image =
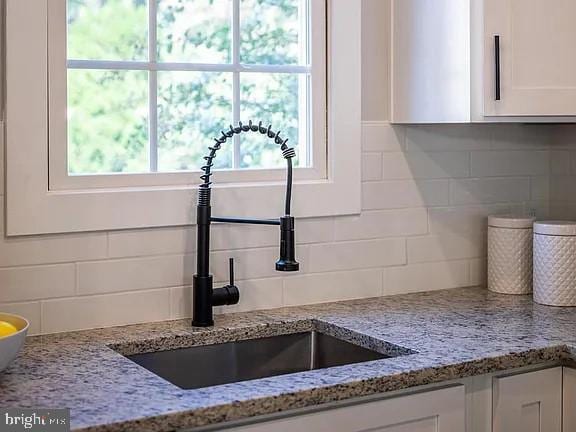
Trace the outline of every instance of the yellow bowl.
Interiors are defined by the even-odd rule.
[[[0,338],[0,372],[4,370],[17,356],[23,345],[29,328],[29,322],[24,318],[17,315],[5,313],[0,313],[0,321],[5,321],[15,326],[18,331],[16,333]]]

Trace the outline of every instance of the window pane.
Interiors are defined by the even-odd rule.
[[[158,61],[167,62],[220,63],[231,63],[231,20],[232,0],[158,0]]]
[[[69,173],[74,174],[105,173],[133,173],[146,172],[148,168],[148,72],[137,71],[68,70],[68,145]]]
[[[300,124],[299,115],[299,91],[302,87],[299,83],[304,76],[289,74],[246,73],[241,75],[241,118],[246,120],[262,121],[265,126],[271,124],[275,131],[281,131],[281,136],[289,139],[288,144],[298,150],[294,165],[299,166],[301,160],[305,160],[305,144],[299,147],[299,132],[301,127],[304,132],[307,124]],[[240,168],[273,168],[286,166],[279,147],[271,140],[259,134],[241,135],[241,153]]]
[[[148,34],[147,36],[148,23],[147,0],[68,0],[68,59],[104,60],[147,60]]]
[[[232,121],[232,75],[227,73],[191,72],[158,72],[158,128],[159,156],[158,167],[160,171],[198,170],[205,162],[203,158],[208,152],[208,147],[213,144],[213,138],[220,136],[220,131],[226,128]],[[229,140],[218,153],[214,163],[216,168],[232,168],[233,143]]]
[[[240,54],[241,62],[251,64],[293,64],[306,63],[306,42],[307,36],[301,29],[301,17],[303,22],[305,18],[305,11],[300,9],[300,5],[306,4],[306,0],[240,0],[241,8],[241,26],[240,31],[241,37]]]

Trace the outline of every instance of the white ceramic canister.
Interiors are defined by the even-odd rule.
[[[576,222],[564,221],[543,221],[534,224],[534,301],[541,304],[556,306],[576,306]]]
[[[534,218],[525,216],[503,215],[496,215],[488,217],[488,289],[494,292],[506,294],[524,295],[532,293],[532,267],[533,263],[532,252],[532,243]]]

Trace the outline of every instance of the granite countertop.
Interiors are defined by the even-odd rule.
[[[28,338],[21,356],[0,377],[0,407],[21,407],[71,408],[72,429],[87,431],[168,431],[212,424],[448,380],[545,362],[569,362],[576,358],[576,309],[554,308],[534,304],[529,296],[507,296],[490,293],[480,288],[459,289],[218,316],[215,327],[210,329],[192,329],[188,320],[127,326]],[[182,390],[123,357],[119,352],[130,354],[311,330],[316,329],[382,352],[413,350],[413,354],[374,361],[195,390]]]

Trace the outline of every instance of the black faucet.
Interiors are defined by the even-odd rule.
[[[197,272],[193,278],[193,318],[192,325],[196,327],[208,327],[214,325],[213,316],[213,307],[217,306],[238,304],[239,298],[239,291],[234,282],[234,260],[230,258],[230,283],[225,287],[213,289],[213,277],[209,271],[210,237],[211,222],[245,224],[271,225],[280,227],[280,257],[276,264],[276,271],[291,272],[299,270],[299,264],[295,259],[295,251],[294,218],[290,215],[292,184],[292,159],[295,155],[295,150],[287,145],[288,139],[280,138],[280,132],[273,132],[271,126],[264,127],[261,122],[257,125],[251,121],[246,125],[239,121],[238,127],[230,126],[229,130],[223,131],[221,137],[214,139],[215,143],[209,149],[209,154],[204,158],[206,162],[202,169],[202,183],[199,187],[197,210]],[[287,162],[287,176],[285,210],[285,215],[277,219],[259,219],[216,217],[211,216],[211,181],[213,161],[217,152],[228,139],[244,132],[255,132],[266,136],[277,144]]]

